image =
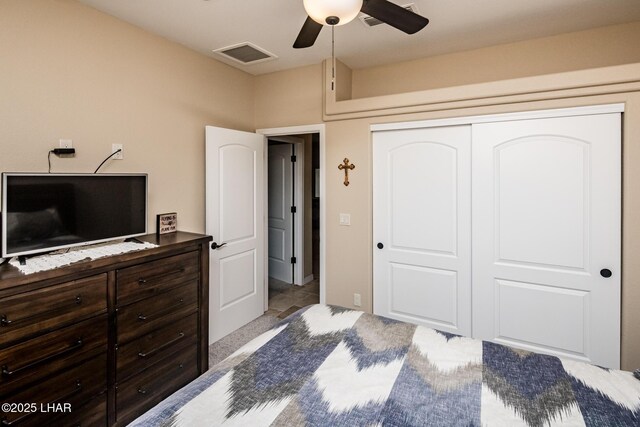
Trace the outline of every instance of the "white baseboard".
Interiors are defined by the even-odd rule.
[[[306,276],[303,281],[303,285],[304,283],[305,285],[310,282],[314,280],[314,275],[312,274],[307,276]]]

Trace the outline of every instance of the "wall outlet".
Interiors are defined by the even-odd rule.
[[[357,293],[354,293],[353,300],[353,302],[354,306],[359,307],[361,307],[361,294]]]
[[[116,154],[112,156],[112,159],[120,159],[120,160],[124,158],[123,153],[123,145],[121,144],[112,144],[112,153],[114,153],[119,150],[122,150]]]
[[[73,148],[72,140],[70,139],[59,139],[59,148]]]

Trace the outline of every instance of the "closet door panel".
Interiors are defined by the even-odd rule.
[[[390,131],[374,133],[374,244],[383,246],[374,248],[374,312],[380,315],[421,324],[454,333],[469,335],[471,331],[470,242],[470,126]]]
[[[494,189],[497,220],[496,225],[496,260],[501,261],[542,265],[563,269],[584,269],[588,247],[588,231],[585,226],[589,216],[588,208],[590,180],[589,169],[589,146],[586,142],[560,136],[533,136],[513,140],[494,148],[495,171],[494,176]]]
[[[585,350],[584,318],[589,311],[589,293],[584,291],[504,280],[496,280],[494,285],[496,293],[497,312],[499,316],[497,320],[497,335],[507,340],[534,343],[543,343],[553,348],[564,349],[575,354],[583,354]],[[525,323],[520,322],[524,318],[529,320]],[[562,327],[556,326],[562,323]]]
[[[596,115],[486,123],[473,125],[473,332],[475,337],[532,350],[570,357],[614,368],[619,367],[620,297],[620,146],[621,118],[619,114]],[[603,268],[612,270],[612,277],[604,278],[600,272]]]

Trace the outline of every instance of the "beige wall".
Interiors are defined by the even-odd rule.
[[[340,61],[336,59],[335,76],[335,80],[340,81],[340,85],[336,85],[336,100],[339,101],[351,99],[353,90],[352,86],[353,78],[353,73],[351,69],[347,65]]]
[[[255,120],[257,129],[313,124],[322,123],[323,69],[322,64],[318,64],[284,71],[257,76],[255,80]]]
[[[371,146],[368,119],[328,122],[326,128],[326,164],[320,166],[325,168],[326,198],[325,208],[326,212],[326,299],[327,303],[356,308],[353,304],[353,293],[361,294],[362,309],[372,312],[372,197]],[[337,169],[346,156],[356,168],[349,172],[349,186],[344,186],[344,172]],[[338,223],[340,213],[351,214],[351,226],[340,226]]]
[[[623,210],[622,221],[623,227],[622,248],[622,367],[627,370],[638,369],[640,365],[640,311],[637,306],[640,302],[640,261],[640,218],[638,214],[640,210],[640,189],[637,184],[640,180],[640,171],[637,167],[640,163],[640,91],[623,97],[626,101],[624,118],[623,145],[623,175],[622,182],[623,192],[622,196]]]
[[[178,211],[179,229],[204,232],[204,126],[209,124],[244,130],[254,130],[253,109],[254,80],[252,76],[73,1],[63,0],[0,0],[0,171],[47,172],[47,151],[58,146],[59,138],[71,138],[77,151],[76,158],[62,159],[52,156],[52,172],[92,172],[111,151],[111,143],[124,144],[124,160],[107,162],[101,172],[145,172],[149,174],[149,232],[155,231],[155,213]]]
[[[640,62],[640,22],[605,27],[515,43],[507,44],[366,69],[352,69],[352,81],[342,85],[352,85],[353,98],[359,98],[485,82],[606,66]],[[345,99],[342,93],[339,99]]]

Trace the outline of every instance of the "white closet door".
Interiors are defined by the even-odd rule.
[[[512,121],[473,125],[473,333],[475,337],[535,351],[575,358],[613,368],[619,368],[620,330],[621,143],[621,116],[617,114]]]
[[[420,324],[456,334],[471,335],[470,201],[470,125],[438,128],[377,132],[373,134],[374,174],[373,212],[374,216],[374,284],[374,312],[379,315]]]

